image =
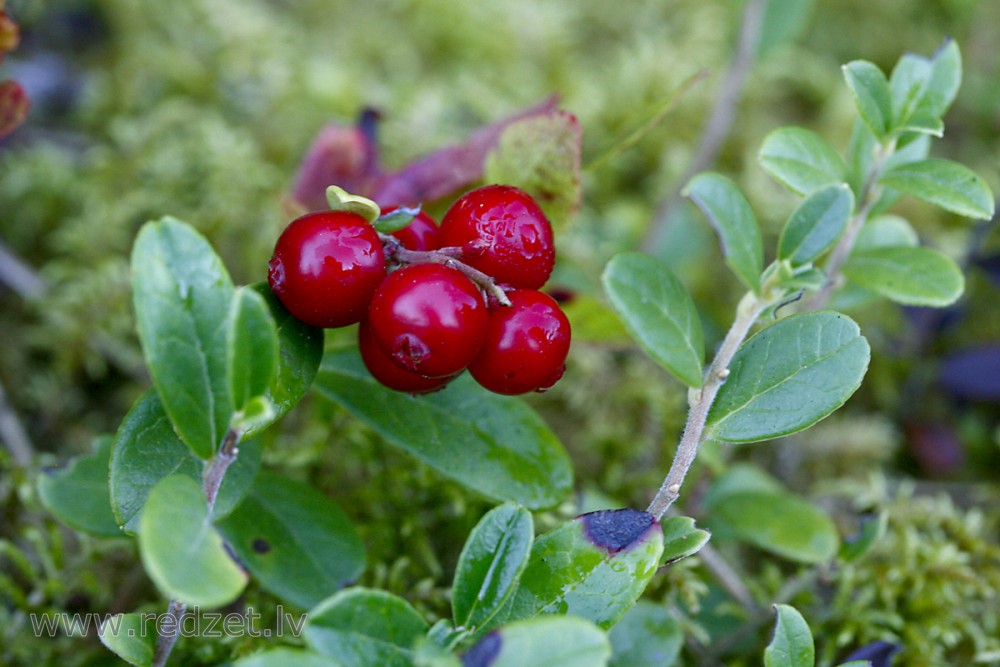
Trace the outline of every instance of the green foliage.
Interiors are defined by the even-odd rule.
[[[786,435],[807,428],[840,407],[857,389],[868,366],[870,350],[856,323],[836,312],[823,311],[788,317],[768,327],[749,340],[734,357],[726,383],[722,387],[708,417],[709,436],[728,442],[752,442]]]
[[[812,635],[808,625],[800,613],[792,607],[785,605],[776,605],[777,622],[775,627],[773,639],[764,653],[764,667],[810,667],[814,666],[815,656]]]
[[[234,600],[246,585],[247,575],[232,559],[226,551],[222,538],[211,525],[211,514],[200,486],[185,475],[171,475],[158,482],[150,492],[142,511],[139,528],[139,545],[144,567],[149,576],[166,595],[188,604],[211,608],[221,606]]]
[[[684,287],[668,268],[649,256],[639,253],[624,253],[615,256],[607,265],[602,277],[604,288],[614,308],[632,336],[651,357],[690,387],[700,387],[702,383],[704,347],[701,323],[693,302]]]
[[[530,509],[552,507],[569,493],[572,473],[567,456],[555,436],[534,412],[521,401],[492,394],[480,388],[468,377],[460,378],[442,391],[423,397],[413,397],[385,388],[373,379],[363,366],[356,350],[329,352],[325,357],[316,382],[317,390],[351,411],[390,441],[447,476],[490,498],[518,502]],[[482,460],[492,462],[487,468],[481,465]]]

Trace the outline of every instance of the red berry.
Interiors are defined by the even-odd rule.
[[[569,351],[571,334],[570,323],[553,298],[534,290],[514,290],[507,293],[512,305],[508,307],[498,306],[491,310],[484,345],[478,356],[469,366],[470,374],[485,388],[496,393],[512,395],[547,389],[560,379],[565,369],[565,361]]]
[[[459,198],[446,212],[441,225],[441,247],[462,247],[462,261],[491,276],[499,283],[521,288],[539,289],[546,282],[553,269],[555,254],[551,225],[538,205],[528,194],[513,186],[493,185],[473,190]]]
[[[488,317],[485,301],[477,286],[458,270],[441,264],[412,264],[395,271],[386,278],[373,297],[368,315],[372,333],[382,350],[396,363],[407,370],[431,377],[450,376],[465,369],[479,351]]]
[[[391,233],[395,237],[400,241],[405,248],[416,251],[425,251],[436,250],[441,247],[439,227],[432,217],[421,210],[406,227]],[[390,207],[383,210],[383,214],[391,213],[399,207]]]
[[[273,291],[288,310],[298,319],[316,327],[339,327],[358,322],[365,314],[373,293],[386,276],[385,262],[382,245],[374,228],[360,215],[343,211],[323,211],[308,214],[293,220],[279,237],[269,264],[268,280]]]
[[[399,366],[379,347],[372,334],[368,319],[361,321],[358,331],[359,348],[364,364],[374,378],[383,385],[393,390],[415,394],[429,393],[442,388],[456,376],[448,376],[440,378],[432,378],[420,375],[404,369]]]

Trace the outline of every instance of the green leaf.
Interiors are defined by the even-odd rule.
[[[202,480],[205,462],[196,456],[176,435],[155,391],[149,390],[139,399],[126,416],[117,432],[111,454],[109,482],[110,486],[111,507],[117,520],[127,533],[136,533],[139,529],[139,516],[151,490],[159,481],[172,474],[186,475],[198,483]],[[217,519],[226,515],[240,502],[254,478],[261,463],[261,444],[255,440],[241,442],[237,459],[229,468],[221,486],[213,510],[213,516]]]
[[[943,307],[954,303],[964,291],[964,278],[960,268],[950,259],[936,250],[924,247],[884,247],[876,249],[853,253],[843,268],[844,274],[853,282],[899,303],[916,306]]]
[[[482,639],[463,656],[462,667],[605,667],[611,652],[607,636],[592,624],[583,619],[570,616],[554,616],[528,619],[508,625]]]
[[[759,548],[792,561],[809,564],[829,562],[836,556],[839,546],[839,535],[831,519],[823,512],[810,503],[790,493],[746,490],[714,495],[710,503],[706,503],[713,528],[721,534],[728,533]]]
[[[856,60],[843,66],[844,77],[853,96],[861,118],[870,129],[877,139],[883,139],[892,128],[893,118],[891,93],[888,82],[883,72],[875,65],[866,61]]]
[[[845,183],[818,188],[796,208],[782,230],[778,246],[778,259],[788,259],[795,265],[802,265],[814,261],[836,243],[846,226],[854,207],[854,197],[849,187]]]
[[[234,289],[226,269],[207,241],[190,226],[171,217],[144,224],[138,235],[131,256],[133,297],[140,341],[154,384],[174,427],[184,442],[201,458],[209,459],[220,443],[232,417],[233,407],[227,381],[226,324]]]
[[[858,533],[850,538],[845,538],[838,554],[840,559],[846,562],[857,560],[870,552],[886,534],[888,520],[888,513],[883,511],[876,514],[863,515],[860,519]]]
[[[651,514],[630,509],[598,511],[581,516],[537,538],[532,548],[529,563],[523,574],[507,619],[514,620],[542,614],[569,614],[583,617],[606,629],[614,625],[639,597],[658,567],[663,550],[663,531]]]
[[[990,219],[994,213],[994,201],[992,193],[983,179],[964,165],[948,160],[932,158],[893,167],[883,173],[879,180],[881,184],[898,190],[938,206],[956,214],[975,219]]]
[[[363,543],[343,510],[326,496],[310,486],[263,470],[254,482],[248,494],[229,516],[218,523],[218,528],[239,559],[264,589],[286,601],[304,608],[312,607],[356,579],[363,571],[365,560]]]
[[[283,647],[279,647],[251,655],[240,659],[233,663],[231,667],[342,667],[342,663],[332,658],[301,649]]]
[[[680,281],[660,262],[647,255],[634,252],[616,254],[608,263],[602,277],[604,288],[613,307],[631,335],[649,356],[683,382],[692,387],[701,387],[703,380],[704,347],[701,323],[692,299]]]
[[[527,564],[534,536],[531,514],[522,507],[508,503],[495,508],[486,514],[475,527],[463,548],[457,565],[452,592],[453,615],[457,625],[480,630],[486,627],[515,591],[520,577]]]
[[[122,532],[111,508],[108,474],[113,438],[103,437],[95,440],[92,454],[74,458],[64,469],[44,469],[38,479],[38,488],[40,500],[47,510],[71,527],[98,536],[121,536]]]
[[[565,111],[557,110],[552,112],[518,121],[505,128],[493,150],[487,156],[484,166],[484,182],[513,184],[532,195],[537,201],[556,230],[561,229],[570,221],[579,207],[582,196],[581,158],[582,142],[581,127],[575,115]]]
[[[151,667],[154,658],[156,629],[155,624],[150,622],[138,613],[110,615],[102,624],[98,633],[101,643],[123,660],[137,667]]]
[[[764,660],[765,667],[812,667],[815,663],[814,645],[812,635],[807,623],[798,611],[791,606],[779,604],[775,606],[777,621],[773,637],[771,642],[765,651]]]
[[[387,213],[383,214],[375,221],[373,225],[377,231],[385,234],[389,234],[403,229],[408,226],[421,211],[421,206],[411,207],[400,206]]]
[[[277,369],[265,394],[266,399],[271,408],[272,416],[269,422],[252,424],[244,433],[244,437],[250,437],[283,416],[300,401],[312,384],[322,359],[324,340],[324,330],[308,325],[295,318],[280,302],[270,289],[265,280],[249,286],[263,297],[269,308],[276,325],[279,348]]]
[[[374,380],[365,368],[356,350],[329,352],[324,358],[315,386],[321,394],[338,403],[370,426],[392,444],[406,451],[444,475],[492,499],[517,502],[530,509],[550,508],[565,499],[572,489],[572,471],[568,457],[557,439],[535,412],[520,399],[493,394],[481,388],[469,377],[461,377],[439,392],[425,396],[415,397],[387,389]]]
[[[370,223],[374,223],[381,215],[381,211],[379,205],[369,198],[349,193],[337,185],[329,185],[326,190],[326,199],[331,211],[344,211],[358,215]]]
[[[684,638],[680,625],[663,605],[640,599],[608,633],[613,652],[609,667],[671,667],[676,661],[683,646]]]
[[[759,58],[770,53],[774,48],[795,40],[799,37],[808,25],[813,12],[814,0],[769,0],[766,5],[757,46],[757,54]]]
[[[916,232],[907,220],[897,215],[882,215],[868,220],[861,229],[852,252],[860,253],[879,248],[902,246],[907,247],[914,247],[919,245],[919,238]]]
[[[757,333],[740,348],[730,365],[730,374],[718,393],[707,419],[707,437],[728,442],[752,442],[784,436],[807,428],[839,408],[859,386],[868,366],[870,350],[856,323],[849,318],[836,312],[822,311],[788,317]]]
[[[227,343],[227,375],[233,404],[238,411],[243,411],[252,399],[264,395],[272,383],[278,362],[279,348],[277,329],[267,304],[262,296],[250,288],[244,287],[237,290],[231,304],[228,320]]]
[[[822,186],[845,181],[847,174],[847,168],[843,159],[825,139],[815,132],[799,127],[784,127],[773,131],[765,138],[758,155],[761,166],[779,181],[795,192],[805,195]]]
[[[944,43],[930,58],[931,70],[929,80],[917,108],[917,112],[931,117],[938,118],[942,117],[948,109],[956,97],[961,84],[962,76],[962,64],[960,51],[956,42],[948,38]]]
[[[713,173],[704,173],[695,177],[689,182],[684,191],[705,215],[719,235],[727,263],[746,286],[755,292],[759,290],[760,275],[763,269],[763,248],[760,229],[749,203],[735,184],[726,177]]]
[[[357,587],[340,592],[325,601],[309,612],[303,635],[307,644],[319,653],[336,659],[345,667],[369,667],[376,664],[382,667],[412,667],[413,644],[428,631],[428,624],[405,600],[383,591]]]
[[[915,54],[904,54],[899,60],[892,72],[889,81],[894,122],[897,130],[911,130],[910,124],[929,83],[931,72],[931,65],[929,60]],[[931,117],[923,116],[927,120],[932,120]]]
[[[668,517],[662,522],[662,526],[664,546],[661,558],[661,566],[672,563],[697,553],[709,540],[712,534],[708,531],[696,528],[694,519],[683,516]]]
[[[215,607],[225,605],[238,597],[247,583],[247,575],[228,554],[221,538],[212,525],[206,500],[198,483],[184,475],[172,475],[160,481],[150,492],[140,520],[139,547],[144,569],[164,594],[192,606]]]

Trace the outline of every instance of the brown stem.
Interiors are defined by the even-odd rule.
[[[682,188],[697,174],[707,169],[714,163],[723,142],[729,133],[736,115],[736,110],[756,56],[767,0],[748,0],[744,10],[736,49],[707,122],[689,167],[669,196],[660,204],[643,242],[643,248],[653,253],[661,243],[681,197]]]
[[[502,287],[489,275],[461,261],[463,250],[457,247],[448,247],[430,251],[418,251],[407,249],[396,239],[390,235],[379,233],[386,253],[386,258],[404,264],[435,263],[455,268],[481,288],[488,295],[504,306],[511,306],[510,301]]]
[[[160,633],[151,667],[164,667],[166,664],[179,635],[182,621],[187,611],[186,604],[177,600],[172,599],[169,604],[167,613],[171,620],[169,625],[170,631],[165,633]]]
[[[719,390],[729,374],[729,364],[753,325],[764,311],[774,304],[772,300],[760,298],[751,291],[744,296],[737,309],[737,316],[704,376],[703,387],[690,391],[690,407],[685,428],[671,467],[660,488],[648,507],[647,511],[659,520],[680,494],[680,488],[696,456],[704,435],[708,414]]]

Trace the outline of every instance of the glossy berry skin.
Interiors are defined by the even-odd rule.
[[[287,309],[298,319],[313,326],[330,328],[344,326],[358,322],[364,317],[373,294],[386,275],[383,247],[375,229],[360,215],[343,211],[323,211],[304,215],[292,221],[279,237],[269,264],[268,280],[272,290]]]
[[[378,382],[387,387],[394,390],[413,394],[424,394],[439,390],[449,383],[455,376],[447,376],[439,378],[432,378],[420,375],[404,369],[398,365],[379,347],[372,334],[369,323],[366,319],[361,322],[358,331],[358,338],[359,348],[363,362],[371,374]]]
[[[570,345],[571,332],[570,323],[554,299],[536,290],[514,290],[507,293],[512,307],[497,306],[491,310],[484,345],[476,359],[469,365],[469,371],[479,384],[495,393],[513,395],[548,389],[562,377]]]
[[[441,247],[462,247],[462,261],[491,276],[500,284],[518,288],[538,289],[547,281],[553,269],[555,254],[551,225],[538,205],[526,192],[511,186],[491,185],[468,192],[457,200],[446,213],[441,224]]]
[[[370,305],[368,317],[373,336],[382,350],[396,363],[406,370],[430,377],[439,377],[452,375],[466,368],[479,351],[487,325],[488,313],[484,299],[477,286],[458,270],[441,264],[411,264],[392,272],[377,290]]]
[[[399,239],[403,246],[409,250],[420,251],[438,250],[441,246],[440,239],[440,231],[437,223],[431,216],[421,210],[406,227],[391,233],[395,238]],[[390,207],[382,211],[383,214],[391,213],[399,207]]]

